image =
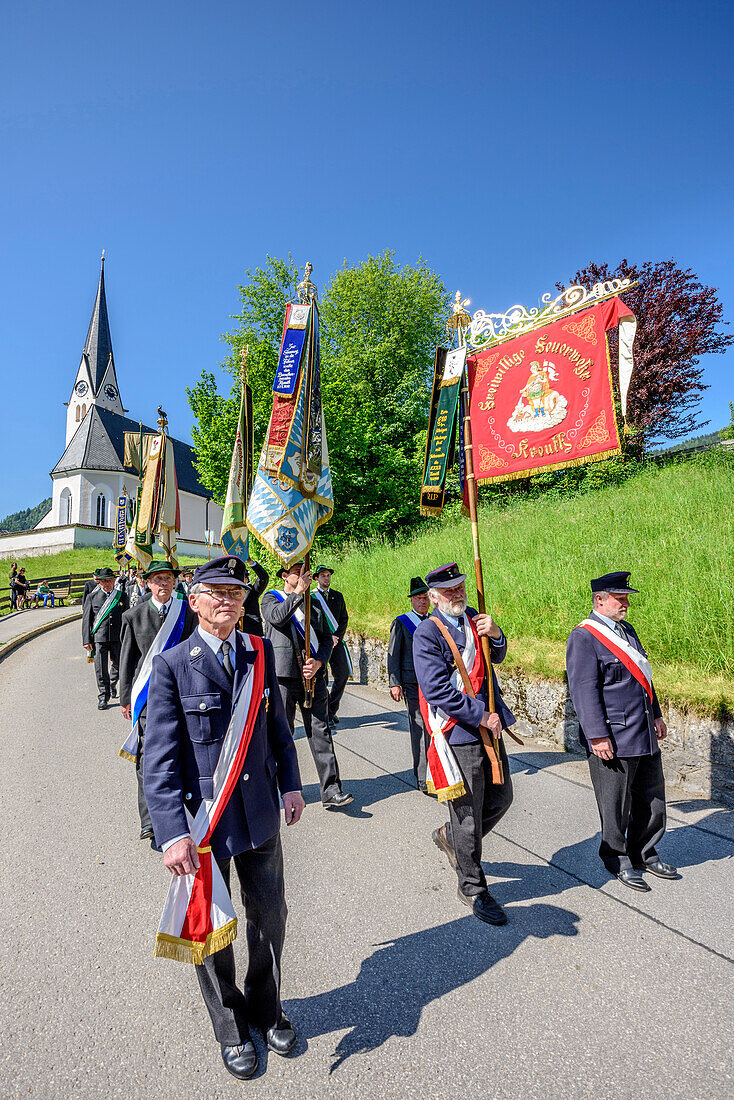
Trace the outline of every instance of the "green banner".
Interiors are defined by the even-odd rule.
[[[451,354],[444,349],[437,349],[434,370],[433,388],[420,501],[420,513],[426,516],[439,516],[445,503],[445,486],[446,474],[453,460],[456,416],[461,379],[461,373],[457,377],[455,370],[448,370],[447,357]]]

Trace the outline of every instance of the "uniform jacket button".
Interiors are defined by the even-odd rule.
[[[245,781],[249,780],[249,774],[247,773],[246,772],[243,776],[243,780]]]
[[[202,710],[206,710],[206,703],[202,701],[199,705],[199,709]]]
[[[192,793],[190,792],[186,792],[185,795],[185,800],[190,800],[192,797]]]

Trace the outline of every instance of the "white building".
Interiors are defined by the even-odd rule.
[[[111,547],[118,495],[126,492],[134,501],[139,480],[136,468],[124,465],[124,433],[139,433],[141,422],[126,417],[120,396],[112,348],[106,300],[103,257],[95,303],[82,355],[67,406],[65,451],[51,472],[53,489],[51,509],[33,531],[0,535],[0,558],[33,556],[84,546]],[[181,530],[177,538],[179,554],[207,557],[206,531],[214,531],[218,543],[223,512],[200,483],[194,466],[194,451],[187,443],[169,437],[173,444],[180,501]],[[155,434],[159,430],[142,424],[143,434]]]

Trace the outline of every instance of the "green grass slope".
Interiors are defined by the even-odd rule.
[[[112,551],[99,548],[86,548],[33,557],[17,558],[18,567],[26,566],[26,574],[30,579],[35,580],[72,573],[77,574],[91,573],[95,568],[107,566],[117,571],[117,564]],[[4,559],[0,564],[0,587],[7,588],[10,569],[12,559]],[[179,560],[180,565],[190,564],[194,566],[201,560],[182,556]]]
[[[734,463],[729,455],[709,454],[696,461],[659,468],[651,467],[622,485],[572,497],[520,499],[500,510],[480,507],[480,529],[488,607],[510,636],[508,664],[540,676],[563,675],[567,634],[590,610],[589,578],[617,569],[629,569],[640,594],[632,597],[631,619],[649,652],[657,685],[666,698],[714,713],[734,709]],[[421,535],[403,543],[352,547],[335,562],[335,586],[345,593],[354,630],[385,639],[394,615],[407,608],[408,578],[455,559],[468,574],[472,602],[474,593],[470,521],[454,514],[424,525]]]

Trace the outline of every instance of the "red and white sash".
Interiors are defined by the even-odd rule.
[[[243,768],[264,691],[265,664],[262,638],[244,634],[244,639],[255,652],[255,660],[241,687],[213,776],[213,797],[202,802],[189,830],[199,853],[200,866],[195,874],[172,878],[156,938],[154,956],[200,964],[209,955],[227,946],[237,937],[237,921],[231,899],[211,850],[211,836],[236,786]]]
[[[653,690],[650,664],[646,656],[632,646],[604,623],[591,619],[587,619],[578,625],[587,630],[601,643],[620,660],[645,691],[652,703],[653,700]]]
[[[429,791],[435,794],[439,801],[448,801],[459,797],[466,792],[462,775],[445,735],[457,724],[455,719],[451,718],[438,708],[431,707],[420,690],[419,695],[420,710],[427,728],[432,737],[427,754],[427,786]],[[472,619],[464,613],[461,624],[466,638],[465,646],[461,654],[471,684],[477,695],[482,687],[484,676],[484,665],[478,633]],[[459,669],[455,669],[450,678],[453,685],[461,694],[466,694],[462,678]]]

